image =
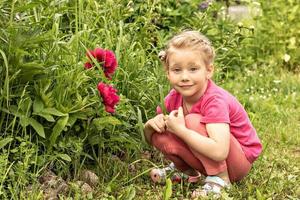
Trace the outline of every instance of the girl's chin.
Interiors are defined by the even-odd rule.
[[[183,91],[179,91],[180,94],[184,97],[193,97],[194,95],[194,93]]]
[[[196,101],[203,95],[201,95],[198,93],[193,92],[189,91],[190,92],[184,91],[179,91],[179,92],[183,98],[189,98],[190,100],[195,99]]]

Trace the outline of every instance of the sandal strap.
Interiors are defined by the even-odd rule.
[[[178,182],[178,183],[182,181],[187,181],[189,183],[194,183],[199,182],[200,178],[201,178],[201,174],[199,173],[198,175],[194,176],[189,176],[183,173],[177,173],[173,174],[172,178],[171,178],[173,182]]]
[[[172,162],[165,168],[167,172],[168,171],[174,171],[175,169],[176,168],[174,163]]]
[[[166,177],[167,171],[174,171],[175,170],[175,166],[173,162],[171,163],[166,167],[164,168],[157,168],[157,171],[158,175],[164,178]]]
[[[205,180],[205,183],[211,183],[216,184],[223,188],[224,187],[228,186],[228,184],[221,178],[217,176],[207,176]]]
[[[158,176],[159,176],[164,179],[166,176],[166,170],[164,169],[158,169],[157,172]]]
[[[199,174],[195,176],[189,176],[188,179],[189,184],[190,183],[194,183],[199,181],[201,177],[201,173],[197,172]]]

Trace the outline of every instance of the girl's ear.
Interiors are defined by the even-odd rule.
[[[169,70],[165,70],[167,71],[165,72],[168,79],[169,81],[170,77],[169,79],[170,74],[169,76]]]
[[[208,79],[212,78],[214,71],[214,66],[215,65],[211,64],[207,67],[207,73],[208,71],[207,75],[207,79]]]
[[[167,77],[169,80],[169,73],[168,66],[164,66],[164,70]]]

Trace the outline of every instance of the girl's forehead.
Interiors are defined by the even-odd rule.
[[[168,52],[168,57],[167,55],[168,61],[169,63],[176,62],[198,62],[203,60],[204,59],[203,55],[204,56],[202,52],[198,50],[190,49],[175,49]]]
[[[194,55],[198,58],[202,58],[202,60],[204,56],[203,51],[199,50],[201,49],[185,48],[170,48],[168,52],[168,56],[169,58],[173,55],[177,55],[175,56],[182,55],[189,55],[193,54]]]
[[[174,52],[182,51],[189,52],[201,52],[200,49],[189,47],[171,47],[167,50],[171,53]]]

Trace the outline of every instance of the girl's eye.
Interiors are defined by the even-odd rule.
[[[175,68],[171,71],[178,72],[182,71],[178,68]]]
[[[190,71],[197,71],[199,69],[196,67],[192,67],[191,66]]]

